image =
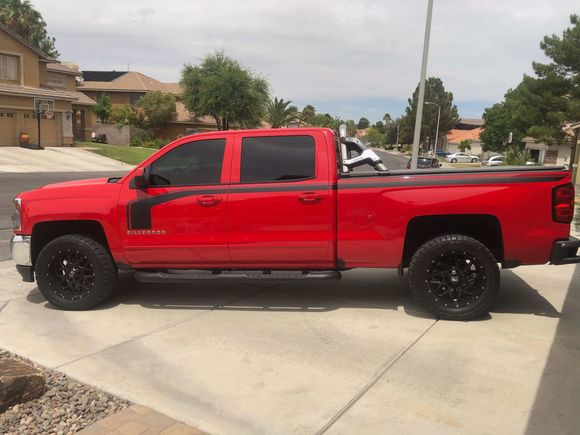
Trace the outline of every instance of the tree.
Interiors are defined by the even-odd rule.
[[[373,127],[370,127],[367,132],[366,137],[365,135],[365,140],[369,145],[373,146],[377,146],[383,144],[384,136],[379,130]]]
[[[112,106],[110,98],[107,94],[103,93],[96,101],[97,105],[93,106],[93,111],[97,117],[102,123],[106,123],[111,115],[112,110]]]
[[[299,113],[296,106],[291,105],[292,101],[285,101],[276,97],[275,96],[274,100],[270,100],[266,108],[265,121],[271,124],[271,128],[279,128],[285,126],[289,123],[299,119]]]
[[[34,46],[53,58],[59,58],[59,53],[55,47],[55,38],[48,36],[46,29],[46,23],[43,19],[41,14],[33,7],[29,0],[0,0],[0,22]]]
[[[390,114],[389,113],[385,113],[382,119],[386,125],[391,124],[393,120]]]
[[[309,125],[310,125],[312,119],[316,114],[316,110],[313,106],[309,104],[304,107],[301,113],[301,120],[305,123]]]
[[[377,121],[376,123],[371,126],[376,129],[383,134],[385,133],[386,129],[386,128],[385,124],[381,121]]]
[[[347,136],[350,137],[355,137],[357,133],[358,129],[357,130],[357,125],[354,120],[347,120],[345,123],[347,130]]]
[[[471,141],[466,139],[461,141],[458,147],[461,152],[466,152],[466,150],[470,150],[471,148]]]
[[[173,117],[175,113],[175,96],[170,93],[166,93],[159,91],[148,93],[139,98],[137,105],[141,110],[143,114],[146,128],[153,133],[158,133],[161,127]]]
[[[364,117],[361,117],[357,125],[358,129],[365,129],[370,127],[370,123],[368,119]]]
[[[131,125],[136,126],[141,128],[145,128],[144,123],[144,116],[141,112],[137,112],[134,108],[127,104],[125,105],[118,106],[113,106],[108,120],[113,123],[120,127],[127,125]]]
[[[200,65],[195,66],[188,64],[183,68],[180,83],[184,89],[182,99],[187,110],[198,116],[209,116],[213,117],[220,130],[226,130],[232,127],[254,127],[259,126],[265,112],[266,105],[269,100],[269,84],[265,79],[252,73],[247,69],[243,67],[235,60],[227,56],[222,52],[217,52],[205,56]]]
[[[427,79],[425,87],[425,101],[433,102],[437,104],[441,107],[441,111],[439,127],[439,137],[441,138],[445,132],[449,131],[457,124],[459,117],[457,107],[453,103],[453,93],[446,91],[441,79],[436,77],[431,77]],[[416,118],[419,87],[418,84],[412,96],[408,101],[408,105],[403,116],[400,121],[400,143],[410,143],[413,141],[415,118]],[[437,127],[438,107],[431,105],[425,105],[422,120],[420,142],[425,143],[427,137],[429,137],[428,147],[431,147],[431,141],[435,140]]]
[[[486,109],[482,137],[484,148],[496,151],[505,151],[507,134],[512,131],[515,144],[519,143],[526,134],[546,143],[562,142],[565,136],[561,128],[563,124],[580,120],[580,18],[576,15],[571,15],[570,20],[572,26],[564,31],[561,37],[556,35],[546,36],[539,45],[551,62],[547,64],[533,62],[535,77],[524,75],[522,81],[516,88],[508,90],[503,102]]]

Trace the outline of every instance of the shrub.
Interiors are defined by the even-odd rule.
[[[504,160],[507,165],[516,166],[522,166],[526,165],[527,160],[525,154],[520,150],[518,146],[514,145],[508,147],[506,151]]]

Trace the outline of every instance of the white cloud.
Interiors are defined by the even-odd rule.
[[[292,1],[240,0],[167,0],[163,2],[148,0],[102,0],[98,2],[33,0],[47,22],[49,33],[56,37],[62,60],[75,60],[85,69],[126,69],[129,62],[131,68],[165,81],[177,81],[182,64],[197,61],[206,53],[221,49],[269,79],[275,95],[300,101],[357,100],[380,97],[389,100],[405,100],[418,82],[427,1],[409,0],[298,0]],[[524,72],[531,72],[531,61],[543,59],[539,44],[545,34],[560,33],[568,24],[568,17],[578,5],[576,0],[482,0],[478,1],[435,0],[428,75],[441,77],[458,101],[493,101],[501,99],[507,88],[516,85]]]

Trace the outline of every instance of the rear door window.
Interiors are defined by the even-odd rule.
[[[240,179],[241,183],[276,182],[307,180],[315,177],[315,142],[313,136],[273,136],[269,137],[247,137],[242,140]]]

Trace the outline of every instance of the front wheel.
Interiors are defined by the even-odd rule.
[[[474,159],[471,159],[472,164],[473,163],[477,163],[478,160],[476,158],[472,158]]]
[[[35,268],[38,287],[45,298],[56,307],[67,310],[83,310],[91,308],[103,302],[113,291],[116,284],[117,274],[115,266],[109,252],[98,242],[88,237],[81,235],[66,235],[57,238],[48,243],[40,252],[35,264]]]
[[[439,318],[450,320],[467,320],[476,318],[487,312],[494,300],[499,289],[500,279],[500,274],[496,259],[487,247],[480,242],[470,237],[462,235],[445,235],[433,239],[421,246],[412,257],[409,267],[409,283],[413,296],[429,311]]]
[[[451,163],[457,163],[457,159],[456,158],[452,158],[454,159],[451,159]]]

